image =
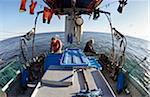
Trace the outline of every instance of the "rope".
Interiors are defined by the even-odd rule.
[[[112,26],[110,14],[108,15],[109,14],[105,14],[110,26],[111,31],[112,43],[112,50],[111,52],[112,64],[116,63],[115,62],[115,53],[114,40],[113,27]]]
[[[123,36],[125,35],[123,35],[118,31],[114,28],[112,29],[117,33],[115,34],[119,36],[118,42],[120,39],[120,51],[121,53],[119,59],[118,57],[118,62],[120,65],[121,66],[122,66],[125,60],[125,54],[127,43],[127,41],[125,37]]]
[[[27,58],[24,51],[23,46],[23,42],[26,47],[27,47],[27,45],[25,39],[21,38],[20,41],[20,45],[22,56],[23,54],[23,60],[24,58],[25,62],[27,62]]]
[[[43,11],[39,11],[38,13],[37,11],[37,15],[35,19],[34,28],[33,27],[34,31],[32,43],[32,58],[34,58],[34,51],[35,45],[34,44],[35,38],[35,34],[36,30],[37,20],[39,16],[39,14],[43,13]]]

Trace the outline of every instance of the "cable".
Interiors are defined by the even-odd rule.
[[[112,14],[108,14],[104,13],[107,18],[108,21],[110,26],[112,39],[112,50],[111,57],[112,59],[111,60],[113,65],[115,62],[115,53],[114,40],[113,27],[112,26],[111,19],[110,15]]]
[[[27,58],[24,51],[23,47],[23,43],[27,48],[26,40],[25,42],[24,36],[22,37],[21,37],[20,41],[20,45],[22,56],[23,54],[23,60],[24,58],[25,62],[27,62]]]
[[[38,13],[37,11],[37,15],[35,19],[34,27],[34,31],[32,43],[32,59],[34,56],[34,47],[35,35],[36,30],[37,20],[39,16],[39,14],[43,13],[43,11],[39,11]]]
[[[121,67],[124,67],[122,66],[125,60],[125,54],[127,43],[127,41],[124,35],[122,34],[114,28],[113,29],[115,32],[114,33],[116,37],[118,40],[119,41],[120,39],[120,47],[119,45],[120,49],[120,53],[121,53],[118,59],[118,62]]]

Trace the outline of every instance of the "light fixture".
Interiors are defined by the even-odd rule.
[[[81,26],[83,23],[84,22],[82,18],[80,17],[76,19],[75,23],[79,26]]]

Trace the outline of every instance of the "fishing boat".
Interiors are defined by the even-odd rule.
[[[45,4],[44,10],[37,12],[37,15],[35,19],[34,26],[26,35],[19,37],[20,42],[20,47],[21,51],[19,55],[14,56],[7,62],[3,63],[3,60],[0,60],[0,64],[5,64],[5,66],[1,67],[0,74],[0,97],[150,97],[150,92],[148,88],[150,80],[149,74],[142,76],[147,76],[141,81],[145,84],[143,86],[135,77],[130,74],[131,70],[123,68],[125,63],[126,55],[125,57],[126,52],[127,40],[125,36],[121,33],[112,25],[110,15],[112,13],[99,9],[99,7],[104,0],[43,0]],[[109,23],[111,31],[111,43],[112,47],[108,55],[104,52],[92,54],[89,52],[84,52],[80,47],[84,46],[79,44],[81,44],[83,33],[82,28],[84,21],[81,15],[93,15],[93,20],[97,20],[101,14],[105,14]],[[43,14],[43,23],[49,23],[51,18],[52,18],[53,14],[59,17],[65,16],[65,24],[64,41],[64,45],[63,49],[61,53],[55,53],[48,51],[43,51],[39,54],[36,53],[35,45],[36,39],[35,41],[36,36],[37,22],[40,14]],[[117,10],[121,14],[124,8],[127,3],[127,0],[119,0],[119,6]],[[30,14],[34,14],[33,11],[37,1],[31,0],[32,3],[30,7]],[[24,7],[26,0],[21,0],[20,12],[27,10]],[[142,64],[148,58],[144,58],[141,62],[136,64]],[[30,41],[30,50],[28,50],[28,41]],[[115,47],[119,44],[119,48]],[[146,67],[142,67],[146,71]]]

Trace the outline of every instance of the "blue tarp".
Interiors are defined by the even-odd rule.
[[[66,69],[65,68],[81,67],[94,67],[98,69],[102,70],[102,68],[101,64],[98,63],[95,58],[90,58],[86,56],[85,55],[80,49],[66,49],[64,53],[62,54],[47,54],[49,55],[45,58],[44,63],[44,71],[46,71],[51,65],[51,69],[61,68],[64,69],[62,68]]]
[[[95,67],[97,69],[102,70],[102,65],[97,62],[96,59],[97,58],[90,57],[88,58],[90,63],[89,64],[90,67]]]
[[[66,49],[62,56],[61,61],[61,65],[64,66],[88,66],[89,62],[88,58],[87,58],[83,52],[79,49]]]
[[[50,65],[56,65],[56,66],[60,65],[60,60],[62,56],[62,54],[47,54],[49,55],[45,58],[44,63],[44,71],[46,71]]]

